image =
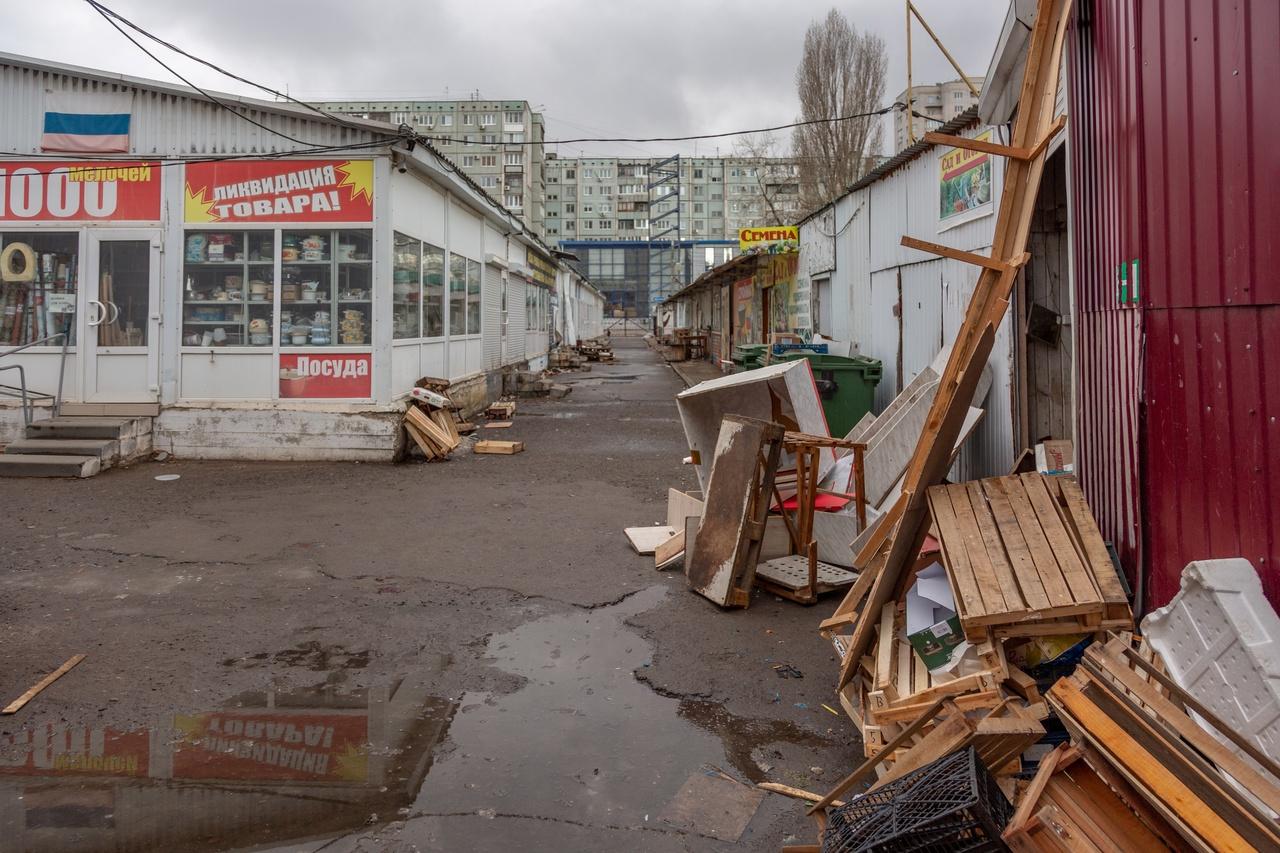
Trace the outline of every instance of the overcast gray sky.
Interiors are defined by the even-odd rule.
[[[477,89],[486,99],[526,99],[548,116],[548,139],[588,136],[671,136],[751,128],[792,122],[798,110],[793,78],[806,27],[833,6],[820,0],[649,0],[640,4],[590,0],[365,0],[356,3],[333,0],[102,0],[106,5],[169,41],[249,78],[305,99],[464,98]],[[125,40],[82,0],[46,0],[18,3],[8,0],[0,33],[0,50],[170,81],[171,75]],[[917,6],[968,74],[984,74],[1008,4],[1007,0],[916,0]],[[902,0],[848,0],[837,5],[857,27],[882,35],[889,51],[888,100],[905,88],[905,14]],[[912,38],[916,82],[954,79],[950,66],[917,24]],[[601,154],[650,155],[694,153],[693,146],[584,144],[557,148],[564,156]],[[160,56],[200,86],[244,94],[263,94],[161,50]],[[730,153],[731,140],[698,144],[696,154]]]

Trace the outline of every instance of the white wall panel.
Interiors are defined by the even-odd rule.
[[[445,221],[446,199],[443,192],[413,175],[408,174],[402,175],[392,169],[392,226],[394,230],[439,247],[444,247],[446,234]]]
[[[420,363],[419,345],[415,343],[393,345],[391,352],[391,396],[396,397],[407,393],[421,376],[428,375],[421,370]]]
[[[449,208],[449,250],[473,260],[483,263],[484,255],[483,223],[479,217],[457,203],[452,203]]]

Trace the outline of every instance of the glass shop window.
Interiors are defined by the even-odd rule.
[[[78,235],[74,233],[16,232],[0,232],[0,347],[7,348],[41,341],[66,330],[71,336],[71,345],[75,343],[74,313],[76,300],[78,267]],[[50,346],[63,346],[60,339],[46,342]]]

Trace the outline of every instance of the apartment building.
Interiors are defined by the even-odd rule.
[[[477,99],[463,100],[417,101],[400,100],[321,102],[314,105],[330,112],[408,125],[421,134],[431,137],[437,147],[494,198],[520,217],[538,236],[544,234],[545,195],[544,152],[545,125],[542,114],[532,110],[528,101],[490,101]]]
[[[919,141],[927,131],[936,129],[943,123],[950,121],[978,103],[978,94],[974,94],[963,80],[957,79],[934,84],[916,85],[911,88],[912,110],[920,115],[910,117],[915,140]],[[894,114],[894,151],[902,151],[912,143],[908,135],[908,117],[905,110],[896,110]],[[969,77],[980,94],[985,77]],[[905,105],[908,91],[904,89],[895,100]]]
[[[546,160],[545,239],[573,253],[580,271],[591,278],[605,294],[611,316],[647,316],[663,298],[736,253],[740,228],[792,223],[800,216],[798,170],[793,160],[782,158],[686,157],[663,159],[611,157],[597,158],[563,158],[551,153]]]

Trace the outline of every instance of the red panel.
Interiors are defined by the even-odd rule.
[[[1145,465],[1148,476],[1147,506],[1148,604],[1163,605],[1177,592],[1182,568],[1194,559],[1245,556],[1259,570],[1268,599],[1280,603],[1280,491],[1272,482],[1280,472],[1280,372],[1264,369],[1280,356],[1280,306],[1243,307],[1153,310],[1145,316],[1147,336],[1147,378]]]
[[[1145,286],[1144,304],[1158,308],[1280,303],[1280,198],[1274,189],[1280,177],[1280,96],[1280,5],[1273,1],[1220,3],[1143,1],[1140,17],[1142,139],[1146,193],[1147,241],[1142,257]]]
[[[1119,0],[1080,0],[1068,43],[1071,222],[1074,267],[1077,394],[1076,457],[1081,484],[1105,537],[1115,545],[1131,583],[1136,583],[1142,555],[1139,446],[1142,319],[1140,309],[1117,303],[1116,265],[1137,256],[1140,233],[1138,217],[1139,173],[1136,160],[1138,127],[1135,82],[1134,20],[1130,4]]]

